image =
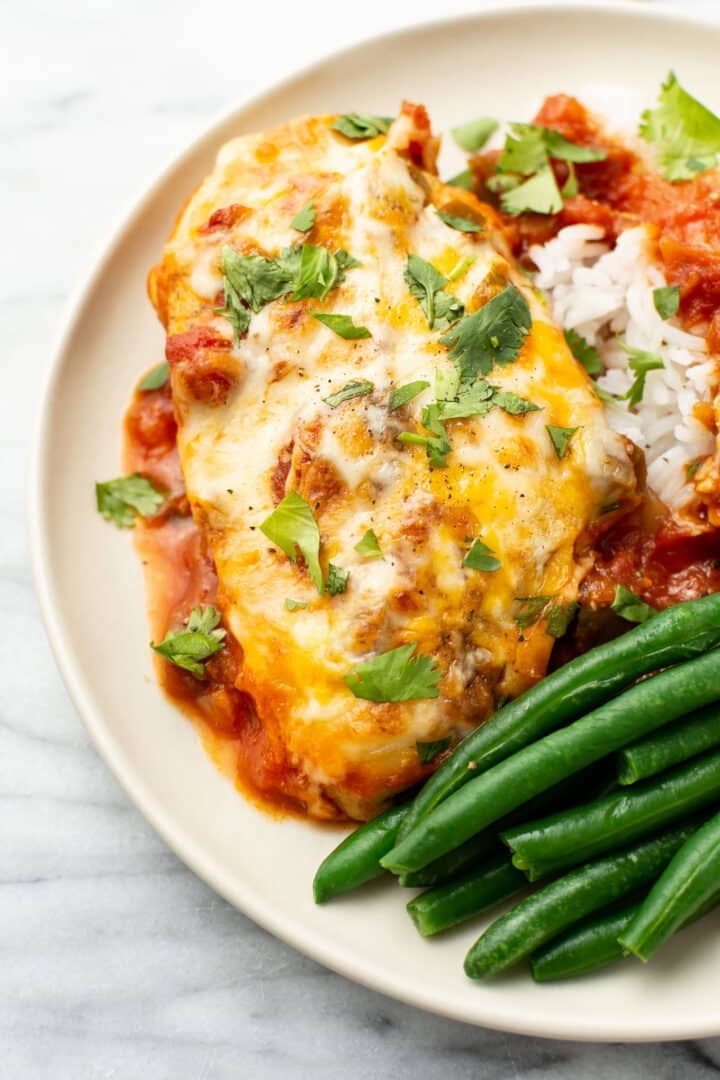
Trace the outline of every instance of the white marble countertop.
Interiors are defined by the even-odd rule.
[[[57,675],[32,593],[23,517],[23,475],[26,448],[61,305],[131,198],[217,111],[312,58],[364,35],[436,14],[438,5],[422,0],[365,0],[358,10],[327,2],[259,4],[215,0],[198,31],[199,5],[191,0],[4,0],[0,5],[4,59],[0,68],[0,201],[3,224],[0,287],[3,336],[0,441],[0,609],[5,627],[0,664],[0,1076],[13,1080],[118,1077],[128,1080],[319,1077],[376,1078],[470,1077],[639,1078],[698,1080],[720,1074],[720,1040],[652,1047],[586,1046],[506,1036],[431,1017],[354,985],[274,940],[214,894],[172,855],[126,798],[91,746]],[[472,10],[479,3],[457,2],[445,10]],[[257,46],[272,30],[272,51]]]

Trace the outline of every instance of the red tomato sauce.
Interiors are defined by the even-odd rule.
[[[626,229],[645,222],[654,228],[655,257],[669,284],[680,286],[680,317],[685,328],[705,335],[711,352],[720,352],[720,177],[717,170],[708,171],[687,182],[671,183],[649,169],[637,154],[610,136],[579,101],[562,93],[546,99],[532,122],[555,130],[572,142],[607,152],[603,160],[575,165],[579,194],[565,200],[562,211],[554,215],[526,213],[516,217],[500,212],[516,257],[527,267],[534,266],[527,252],[534,243],[544,243],[566,226],[579,223],[600,225],[611,241]],[[667,512],[646,498],[644,506],[614,526],[596,541],[595,564],[583,582],[580,600],[591,608],[610,604],[619,583],[659,608],[720,590],[720,537],[714,505],[698,507],[695,520],[681,526]],[[497,200],[484,184],[495,172],[499,151],[489,151],[471,161],[479,197],[496,205]],[[561,187],[569,174],[566,163],[557,161],[552,164]],[[711,405],[698,418],[716,431]]]
[[[154,391],[136,391],[125,418],[125,471],[141,473],[170,495],[158,514],[150,519],[139,519],[134,531],[137,548],[146,573],[151,631],[155,642],[161,641],[169,629],[180,629],[195,606],[215,603],[218,587],[214,565],[203,538],[192,517],[185,493],[176,441],[177,430],[169,385]],[[206,663],[206,680],[199,680],[158,656],[154,659],[159,682],[166,694],[192,719],[211,758],[250,800],[277,816],[302,815],[302,806],[291,794],[296,778],[284,759],[283,751],[272,743],[258,719],[249,696],[235,687],[243,651],[229,633],[224,648]]]

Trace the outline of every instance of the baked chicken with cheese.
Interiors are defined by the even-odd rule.
[[[279,785],[316,817],[369,818],[394,794],[426,776],[444,752],[493,712],[499,700],[518,695],[544,674],[554,641],[567,624],[589,559],[590,539],[635,499],[636,477],[627,442],[608,428],[591,382],[570,352],[541,298],[510,257],[499,219],[469,192],[443,184],[436,175],[437,143],[423,107],[405,104],[397,118],[318,116],[234,139],[221,149],[214,169],[185,206],[150,282],[151,297],[167,332],[167,350],[182,472],[192,514],[215,564],[222,622],[242,652],[234,687],[249,696],[268,745],[285,765]]]

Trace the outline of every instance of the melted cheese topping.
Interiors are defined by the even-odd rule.
[[[217,567],[224,620],[244,650],[241,687],[253,695],[259,717],[306,780],[305,802],[328,797],[349,816],[369,816],[386,796],[424,776],[415,743],[464,734],[490,713],[498,696],[520,693],[544,673],[552,643],[542,623],[521,633],[516,622],[517,598],[545,594],[572,601],[585,568],[582,540],[603,506],[632,496],[635,476],[622,439],[609,430],[591,385],[528,282],[509,262],[503,236],[493,211],[462,190],[447,188],[413,161],[432,166],[435,146],[422,110],[407,106],[387,138],[352,143],[332,130],[333,117],[302,119],[261,134],[237,138],[222,149],[215,170],[189,202],[150,282],[151,294],[167,326],[182,467],[194,516],[205,532]],[[439,372],[453,365],[402,277],[410,251],[448,274],[468,255],[473,263],[448,287],[473,312],[510,281],[528,298],[534,324],[516,362],[493,370],[491,382],[533,401],[541,410],[515,417],[501,410],[446,425],[453,445],[446,469],[430,469],[425,451],[395,438],[403,430],[423,432],[419,419]],[[361,262],[325,300],[274,301],[252,317],[247,335],[235,347],[230,324],[214,311],[221,301],[220,248],[229,243],[241,252],[276,256],[281,248],[303,241],[346,250]],[[435,658],[443,673],[438,699],[382,705],[354,698],[343,679],[361,660],[408,642]],[[320,528],[323,571],[331,561],[350,572],[346,594],[319,596],[301,562],[295,565],[263,536],[260,525],[289,490],[308,500]],[[347,314],[373,336],[346,342],[309,315],[314,310]],[[462,566],[472,538],[481,536],[502,562],[501,570],[485,573]],[[331,409],[321,400],[358,377],[373,382],[374,392]],[[432,387],[394,413],[388,406],[392,388],[424,378]],[[437,216],[436,207],[485,221],[484,232],[470,234],[451,229]],[[558,460],[545,425],[579,428],[563,460]],[[300,237],[289,222],[311,198],[318,213],[313,231]],[[369,527],[378,537],[384,559],[362,558],[354,547]],[[288,613],[287,597],[308,605]]]

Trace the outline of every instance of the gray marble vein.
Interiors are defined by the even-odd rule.
[[[720,1040],[660,1046],[592,1046],[507,1036],[432,1017],[346,981],[273,939],[213,893],[170,853],[123,794],[91,746],[56,673],[33,595],[26,550],[23,497],[26,449],[62,303],[131,197],[219,108],[315,56],[363,35],[436,13],[430,0],[364,1],[361,16],[331,3],[257,5],[219,0],[205,8],[189,0],[1,0],[0,5],[0,214],[3,223],[0,262],[1,387],[0,473],[0,836],[0,1076],[9,1080],[136,1080],[221,1080],[233,1078],[344,1077],[354,1080],[481,1077],[487,1080],[544,1076],[558,1080],[607,1077],[699,1080],[720,1075]],[[469,1],[451,5],[458,12],[478,6]],[[261,46],[247,48],[248,33]]]

